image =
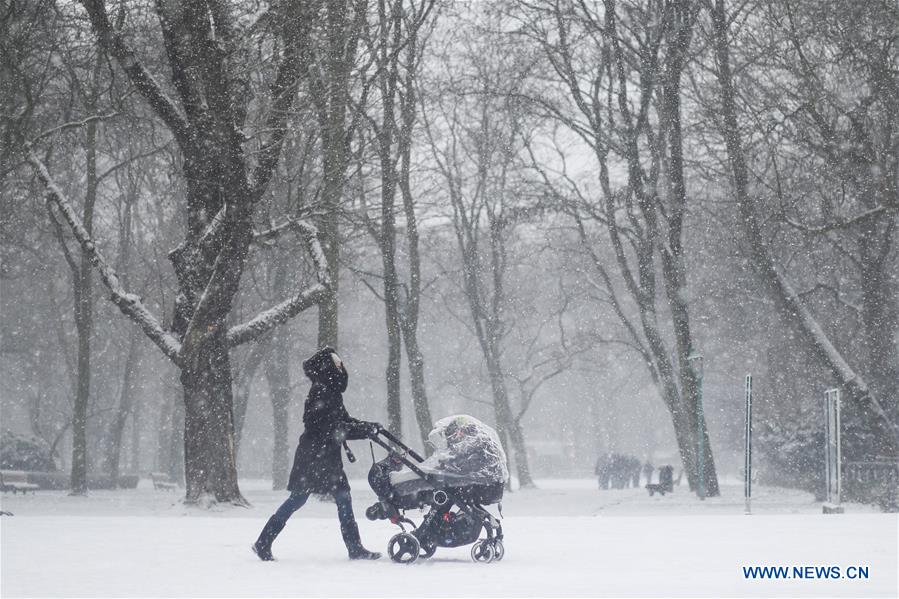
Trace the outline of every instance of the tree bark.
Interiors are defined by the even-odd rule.
[[[132,413],[131,440],[129,469],[132,473],[139,474],[141,471],[141,444],[142,422],[142,415],[141,402],[133,404]]]
[[[287,488],[290,465],[290,450],[288,436],[290,396],[289,347],[286,341],[286,331],[282,329],[276,332],[272,339],[272,346],[270,356],[265,365],[265,373],[269,388],[270,398],[272,403],[273,427],[272,472],[272,490],[282,490]]]
[[[91,375],[91,338],[93,330],[92,265],[88,254],[82,251],[78,269],[74,274],[75,319],[78,339],[77,362],[77,388],[74,406],[72,430],[72,454],[70,488],[70,495],[85,495],[87,491],[88,452],[87,445],[87,414],[90,397]],[[87,235],[92,233],[94,208],[96,202],[98,189],[97,168],[97,124],[93,121],[86,126],[86,189],[82,219]]]
[[[714,459],[710,448],[700,389],[701,382],[689,360],[694,351],[693,338],[686,299],[687,287],[687,271],[682,240],[683,224],[687,203],[687,191],[684,172],[681,108],[681,80],[686,54],[689,49],[696,10],[692,2],[681,0],[673,5],[673,33],[669,43],[664,66],[661,108],[669,145],[669,159],[668,178],[670,205],[668,217],[667,242],[657,242],[661,259],[665,287],[674,333],[681,395],[679,401],[695,422],[693,439],[702,447],[702,473],[698,472],[700,464],[696,463],[692,468],[696,473],[693,489],[701,476],[703,495],[713,497],[720,495]],[[653,228],[658,228],[654,213],[650,223]],[[662,231],[656,231],[657,238],[664,238]],[[699,446],[696,452],[698,462]],[[690,424],[685,422],[681,426]]]
[[[124,371],[117,412],[109,431],[106,460],[107,474],[116,486],[120,475],[120,466],[123,443],[123,436],[127,419],[133,414],[134,379],[136,375],[140,352],[140,339],[138,331],[132,330],[129,335],[128,348],[125,360]]]
[[[418,330],[421,294],[421,264],[420,241],[415,199],[411,186],[411,160],[412,138],[418,108],[416,75],[419,62],[416,57],[422,50],[418,41],[418,27],[414,27],[410,32],[407,49],[407,68],[404,80],[404,93],[400,99],[400,116],[402,124],[399,131],[398,150],[400,161],[397,184],[402,197],[406,228],[406,237],[409,265],[409,275],[400,322],[410,378],[410,384],[415,416],[425,452],[429,455],[433,450],[428,442],[428,436],[433,427],[433,423],[425,381],[424,360],[418,341]]]
[[[424,372],[424,359],[418,344],[416,328],[403,326],[403,340],[405,345],[410,377],[410,385],[416,421],[424,449],[428,456],[434,451],[428,442],[428,436],[433,427],[433,422],[427,394]]]
[[[324,73],[322,80],[314,82],[314,93],[325,93],[325,101],[319,103],[319,112],[323,157],[323,186],[321,198],[323,214],[319,221],[331,285],[319,306],[319,326],[318,339],[319,347],[329,346],[337,349],[339,338],[338,290],[339,268],[339,235],[338,216],[342,201],[346,171],[348,164],[347,154],[348,136],[346,121],[349,92],[350,72],[355,59],[358,30],[354,22],[349,19],[351,12],[348,0],[325,0],[325,54],[322,65]],[[313,69],[307,67],[307,73],[312,73]]]
[[[181,379],[184,390],[185,413],[184,432],[184,442],[186,497],[187,503],[205,503],[210,497],[219,502],[247,505],[238,488],[233,438],[232,387],[229,350],[224,329],[212,332],[198,349],[195,364],[182,370]]]

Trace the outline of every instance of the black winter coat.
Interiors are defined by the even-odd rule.
[[[333,349],[325,347],[303,363],[304,374],[313,382],[305,404],[303,419],[305,429],[299,439],[287,488],[293,493],[308,493],[332,495],[341,490],[349,490],[349,485],[343,468],[341,446],[344,441],[366,438],[371,424],[351,418],[344,406],[342,396],[347,387],[348,377],[345,367],[338,368],[332,358]]]

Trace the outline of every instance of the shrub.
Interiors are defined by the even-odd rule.
[[[21,435],[7,430],[0,438],[0,468],[8,470],[19,470],[49,472],[55,472],[57,468],[51,456],[49,445],[42,439],[32,436]]]

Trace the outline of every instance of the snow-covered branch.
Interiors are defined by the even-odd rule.
[[[113,118],[120,114],[117,112],[113,112],[105,115],[95,115],[78,121],[68,122],[50,129],[39,134],[31,140],[32,142],[52,135],[59,132],[71,129],[83,127],[92,122],[105,120]]]
[[[887,210],[885,206],[878,206],[853,217],[825,225],[819,226],[811,226],[790,218],[785,213],[783,216],[784,221],[792,227],[807,233],[814,234],[819,234],[850,227],[869,218],[879,215]]]
[[[291,219],[286,223],[256,236],[278,231],[274,235],[287,228],[294,228],[302,233],[309,253],[315,266],[318,282],[292,297],[261,313],[246,323],[233,327],[228,332],[228,345],[232,347],[254,340],[308,308],[321,302],[327,294],[331,284],[326,258],[319,239],[317,228],[310,222],[300,219]]]
[[[80,246],[100,275],[102,282],[110,292],[110,299],[122,312],[137,324],[142,330],[162,351],[170,359],[177,363],[181,345],[175,336],[163,329],[158,321],[143,304],[140,297],[125,290],[116,273],[109,265],[97,248],[95,243],[86,230],[63,192],[53,180],[47,168],[36,154],[29,147],[28,152],[28,160],[34,169],[37,176],[47,189],[47,202],[55,205],[68,224]]]
[[[326,286],[330,284],[330,277],[326,258],[318,238],[318,229],[308,220],[288,217],[285,222],[260,232],[254,232],[253,239],[257,242],[263,242],[276,238],[286,231],[291,230],[298,231],[303,237],[316,271],[316,275],[320,283]]]
[[[319,303],[326,294],[326,287],[321,284],[316,284],[299,293],[295,296],[259,314],[249,321],[229,329],[227,337],[228,345],[232,347],[254,340],[308,308]]]

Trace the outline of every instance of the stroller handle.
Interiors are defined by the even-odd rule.
[[[420,463],[424,461],[424,458],[412,449],[406,445],[399,439],[389,431],[382,426],[379,425],[378,432],[369,436],[374,440],[381,441],[378,438],[379,435],[383,435],[387,439],[402,449],[406,453],[413,457],[416,461]]]

